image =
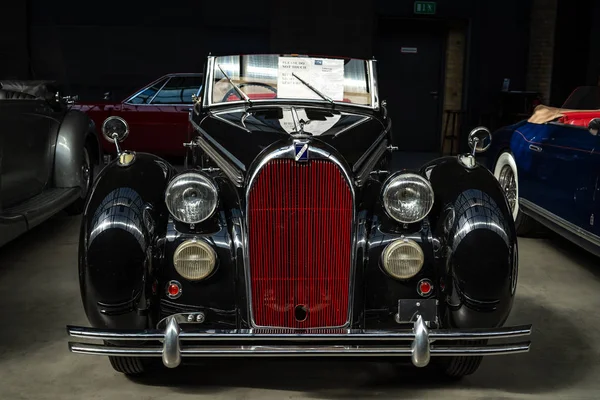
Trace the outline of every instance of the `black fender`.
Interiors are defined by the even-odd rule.
[[[147,327],[149,317],[147,310],[152,298],[153,273],[160,253],[157,249],[156,238],[165,234],[169,212],[164,203],[164,190],[176,172],[172,166],[160,158],[144,153],[136,153],[132,163],[126,166],[121,165],[118,159],[106,166],[98,176],[86,204],[80,232],[79,259],[79,269],[80,287],[84,308],[90,324],[95,327],[122,329],[143,329]]]
[[[442,256],[439,261],[438,272],[444,282],[443,313],[442,320],[454,328],[495,327],[502,326],[508,317],[512,307],[516,288],[518,268],[518,254],[517,239],[514,224],[506,198],[494,176],[484,166],[477,164],[471,168],[462,164],[457,157],[444,157],[425,165],[421,171],[428,176],[435,194],[435,204],[430,214],[430,221],[435,235],[440,241]]]
[[[57,135],[54,158],[54,164],[53,179],[55,187],[62,188],[70,188],[80,186],[84,190],[85,181],[82,175],[83,153],[83,149],[87,143],[91,143],[94,153],[89,155],[96,161],[101,160],[99,139],[95,133],[95,127],[93,122],[87,114],[77,110],[70,110],[65,115],[61,124]]]

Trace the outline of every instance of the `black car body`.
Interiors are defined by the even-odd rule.
[[[532,326],[503,327],[513,305],[517,279],[518,252],[514,226],[507,201],[496,179],[469,154],[438,159],[414,171],[390,171],[392,131],[385,105],[378,97],[375,61],[295,56],[250,55],[208,58],[203,89],[189,117],[197,135],[187,145],[189,168],[181,173],[155,155],[122,151],[119,157],[104,169],[87,204],[81,232],[79,263],[82,300],[92,328],[68,326],[71,337],[103,340],[105,344],[69,343],[71,352],[109,356],[114,369],[129,374],[143,372],[146,358],[161,357],[166,367],[177,367],[187,357],[317,356],[398,357],[409,356],[415,366],[429,365],[430,357],[450,375],[461,376],[475,372],[483,356],[529,351],[530,342],[487,344],[490,339],[529,336]],[[123,125],[105,128],[107,137],[118,141],[127,131]],[[478,129],[471,138],[485,139],[490,133]]]
[[[60,95],[59,84],[47,81],[0,81],[0,247],[63,210],[75,215],[82,212],[86,197],[93,180],[94,166],[99,164],[101,157],[100,143],[92,121],[82,112],[70,109],[71,99]]]

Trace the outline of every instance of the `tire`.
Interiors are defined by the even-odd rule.
[[[141,375],[146,372],[146,364],[142,358],[138,357],[125,357],[109,356],[109,360],[112,367],[116,372],[122,373],[126,375],[133,376]]]
[[[480,366],[484,356],[451,356],[449,357],[440,357],[436,359],[435,366],[438,370],[440,372],[445,376],[452,379],[460,379],[476,372]],[[456,345],[467,345],[472,346],[485,345],[488,340],[480,340],[478,341],[456,341]]]
[[[94,165],[90,156],[93,151],[91,148],[91,146],[86,144],[86,145],[83,149],[83,158],[82,173],[85,180],[85,190],[83,190],[79,198],[71,204],[64,209],[70,215],[76,215],[81,214],[84,210],[85,204],[90,190],[93,184],[94,180]]]
[[[517,166],[513,156],[508,150],[500,154],[496,161],[493,172],[507,198],[512,213],[516,231],[518,235],[525,236],[533,230],[534,226],[534,221],[528,216],[522,213],[519,207],[519,186]]]

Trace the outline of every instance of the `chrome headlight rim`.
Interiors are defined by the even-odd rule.
[[[173,268],[180,277],[191,283],[204,282],[214,276],[219,266],[219,260],[217,252],[209,242],[194,236],[193,238],[181,241],[177,246],[172,256],[172,260]],[[191,246],[197,246],[201,247],[209,253],[210,253],[213,259],[213,264],[210,272],[206,275],[200,278],[193,278],[188,275],[183,274],[177,266],[176,258],[182,251]]]
[[[184,171],[174,176],[168,184],[164,192],[164,197],[163,199],[171,217],[177,221],[189,225],[198,224],[206,221],[215,215],[220,203],[218,188],[214,180],[205,174],[198,171]],[[212,208],[205,218],[193,221],[186,221],[179,218],[177,216],[169,206],[168,195],[169,192],[178,181],[190,177],[197,177],[204,181],[212,190],[214,192],[215,200]]]
[[[406,224],[414,224],[423,221],[430,213],[435,202],[435,194],[432,186],[428,179],[416,171],[404,171],[399,171],[389,176],[384,183],[380,198],[384,210],[386,215],[393,220],[399,223]],[[387,194],[393,187],[393,183],[400,181],[402,177],[415,178],[421,181],[427,188],[431,197],[431,201],[429,206],[426,210],[422,217],[414,220],[407,220],[396,217],[391,211],[385,199]]]

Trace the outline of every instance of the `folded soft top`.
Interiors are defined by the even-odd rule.
[[[584,114],[597,113],[600,118],[600,109],[590,110],[580,110],[561,108],[545,106],[546,105],[540,105],[535,108],[533,115],[527,121],[531,123],[542,124],[553,121],[568,115],[571,116],[579,114]]]
[[[55,96],[58,89],[58,87],[55,81],[39,80],[4,80],[0,82],[0,89],[17,92],[25,93],[37,97],[35,98],[50,99]]]

